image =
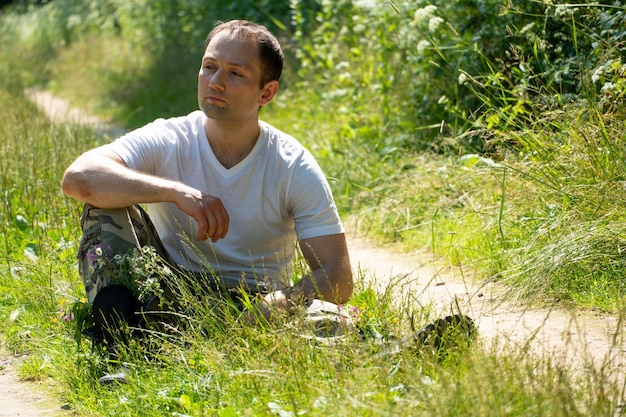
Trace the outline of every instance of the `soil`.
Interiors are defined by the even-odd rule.
[[[521,347],[540,356],[549,355],[576,370],[591,363],[599,367],[606,362],[618,369],[626,363],[625,352],[621,339],[625,324],[616,317],[585,311],[568,311],[557,308],[529,308],[506,299],[502,288],[495,284],[483,284],[475,281],[461,269],[442,265],[428,253],[403,253],[375,245],[359,236],[349,236],[350,257],[357,276],[362,275],[365,281],[381,292],[392,291],[397,302],[405,304],[429,306],[434,318],[460,312],[471,317],[478,327],[481,342],[495,343],[499,346]],[[53,398],[48,397],[42,389],[33,383],[21,381],[16,371],[20,361],[4,354],[0,360],[0,416],[46,416],[64,412],[62,404]],[[113,127],[71,108],[68,103],[43,92],[29,90],[28,95],[54,120],[66,120],[70,115],[72,120],[98,126]]]
[[[64,404],[57,398],[49,392],[49,386],[44,382],[25,381],[20,378],[17,371],[21,358],[10,354],[6,351],[0,350],[0,394],[0,417],[41,417],[69,415]]]
[[[520,347],[539,356],[549,355],[565,364],[580,367],[590,364],[600,367],[605,363],[610,363],[612,367],[618,368],[626,364],[626,349],[622,342],[624,323],[615,316],[579,310],[569,311],[558,307],[550,308],[533,308],[516,302],[506,295],[503,286],[491,283],[486,284],[475,280],[461,269],[442,265],[427,254],[421,253],[409,254],[378,247],[360,238],[352,238],[349,243],[353,267],[360,271],[366,282],[370,282],[380,291],[391,287],[397,300],[414,305],[429,306],[435,317],[460,312],[472,318],[479,329],[479,335],[484,342],[512,347]]]

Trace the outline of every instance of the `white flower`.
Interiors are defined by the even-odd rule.
[[[18,317],[20,313],[20,311],[21,310],[17,309],[11,312],[8,319],[9,323],[13,323]]]
[[[464,85],[465,84],[469,81],[469,77],[468,76],[465,72],[461,72],[458,77],[458,82],[460,85]]]
[[[292,417],[294,416],[293,412],[285,410],[281,407],[281,405],[275,402],[271,401],[267,403],[267,407],[269,408],[272,413],[277,415],[280,417]]]
[[[68,28],[72,28],[80,26],[83,22],[83,20],[80,15],[72,14],[67,19],[67,24]]]
[[[426,19],[429,19],[437,8],[435,5],[428,5],[428,6],[416,10],[414,17],[414,22],[419,23]]]
[[[432,385],[434,384],[434,380],[429,376],[426,375],[421,378],[421,380],[422,384],[427,385]]]
[[[378,3],[374,0],[355,0],[354,3],[355,6],[366,9],[375,9]]]
[[[615,84],[610,82],[606,82],[601,89],[601,92],[605,94],[615,90]]]
[[[432,32],[436,32],[436,31],[441,24],[442,23],[444,22],[444,19],[440,17],[434,16],[436,17],[432,17],[429,21],[429,31]]]
[[[15,267],[11,267],[10,272],[13,277],[17,277],[23,274],[25,270],[25,268],[18,266],[13,266]]]
[[[313,404],[313,408],[315,409],[319,409],[328,404],[328,401],[326,397],[325,396],[321,396],[317,398]]]
[[[605,66],[600,66],[593,73],[591,78],[593,83],[595,83],[600,80],[601,76],[603,75],[605,70]]]
[[[103,255],[103,252],[101,247],[96,247],[95,250],[96,255],[100,257]]]
[[[578,9],[579,8],[568,6],[570,5],[558,5],[555,9],[555,17],[562,18],[562,17],[566,17],[567,18],[572,16]]]
[[[421,39],[417,45],[417,49],[418,53],[422,54],[423,52],[429,48],[430,48],[431,44],[430,42],[424,39]]]
[[[534,21],[533,23],[526,24],[520,31],[520,33],[525,33],[530,31],[535,25]]]

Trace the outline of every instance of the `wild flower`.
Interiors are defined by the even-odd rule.
[[[570,5],[558,5],[555,9],[555,17],[562,18],[571,18],[579,9]]]
[[[359,320],[359,316],[360,312],[359,308],[357,306],[351,305],[339,304],[338,307],[339,311],[348,313],[348,314],[355,323]]]
[[[527,24],[520,30],[520,34],[524,34],[530,32],[535,26],[535,22],[530,22],[532,23]]]
[[[89,265],[89,272],[92,274],[97,270],[104,268],[108,258],[112,252],[111,247],[105,242],[103,241],[95,245],[90,248],[85,255],[88,261]]]
[[[466,84],[469,80],[467,73],[463,72],[461,72],[458,76],[458,82],[461,86],[462,85]]]
[[[591,77],[593,83],[595,83],[602,79],[602,77],[610,66],[610,65],[612,61],[608,61],[608,62],[596,68]]]
[[[431,18],[430,18],[428,26],[429,30],[431,33],[435,33],[439,27],[444,21],[444,19],[440,17],[436,16],[435,16]]]
[[[153,298],[163,296],[163,291],[161,284],[162,277],[173,276],[172,270],[162,262],[155,248],[151,246],[144,246],[140,248],[132,248],[125,254],[117,254],[113,255],[112,250],[106,242],[102,242],[88,249],[86,254],[90,273],[105,275],[111,284],[123,285],[131,290],[140,301],[144,302]]]
[[[423,8],[420,8],[415,11],[414,18],[414,22],[417,23],[421,23],[421,22],[431,18],[433,14],[437,9],[437,6],[433,5],[428,5]]]
[[[614,83],[610,82],[607,82],[602,86],[601,91],[604,94],[610,94],[614,89],[615,91],[616,86]]]
[[[71,310],[67,310],[63,308],[60,310],[61,316],[61,320],[65,322],[74,321],[75,317],[73,312]]]
[[[23,275],[26,270],[24,267],[20,266],[14,266],[10,268],[10,273],[12,277],[17,278]]]
[[[419,41],[417,45],[417,52],[421,54],[429,48],[431,47],[431,43],[427,40],[423,39]]]

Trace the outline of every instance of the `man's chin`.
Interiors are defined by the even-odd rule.
[[[200,108],[207,117],[213,119],[218,119],[222,120],[226,118],[227,111],[225,108],[212,105],[207,105],[209,104],[204,103]]]

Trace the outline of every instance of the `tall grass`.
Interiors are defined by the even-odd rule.
[[[76,323],[68,316],[68,307],[83,295],[74,260],[79,205],[59,194],[59,179],[65,167],[78,152],[94,145],[95,134],[76,125],[52,125],[22,96],[2,93],[3,141],[2,165],[3,203],[1,212],[3,261],[0,270],[0,314],[12,320],[2,322],[3,345],[29,354],[21,370],[25,377],[34,379],[51,378],[61,382],[60,395],[80,415],[161,416],[303,415],[438,415],[461,416],[505,415],[590,416],[618,414],[622,390],[613,375],[612,361],[599,373],[579,374],[549,355],[539,356],[526,349],[507,346],[492,347],[481,338],[475,345],[452,349],[442,358],[421,350],[394,350],[394,344],[363,340],[356,333],[331,345],[300,336],[307,328],[291,321],[264,328],[237,324],[234,316],[218,317],[207,308],[209,299],[198,300],[190,311],[196,311],[177,331],[151,333],[147,342],[132,344],[119,358],[130,365],[129,384],[108,389],[97,384],[97,378],[112,367],[86,340],[77,345],[75,338]],[[418,324],[432,319],[427,308],[410,303],[393,304],[391,296],[375,295],[371,286],[359,281],[354,303],[362,316],[388,333],[400,335],[408,333],[408,317]]]
[[[467,155],[463,158],[427,156],[409,157],[401,162],[407,169],[393,175],[394,181],[383,181],[370,193],[365,191],[359,199],[368,228],[374,233],[400,242],[407,247],[429,248],[455,262],[474,265],[486,275],[515,285],[523,297],[532,296],[534,301],[559,301],[611,311],[617,310],[624,295],[622,274],[624,205],[623,162],[624,156],[624,128],[614,121],[615,116],[590,113],[586,108],[573,106],[564,111],[546,113],[546,120],[535,123],[533,130],[499,132],[491,141],[509,142],[506,146],[495,145],[492,152],[483,156]]]
[[[64,168],[79,154],[100,141],[93,131],[71,124],[51,124],[22,95],[23,88],[45,80],[53,87],[101,106],[117,107],[111,114],[121,120],[131,120],[138,105],[152,95],[140,95],[141,88],[157,87],[177,65],[166,66],[158,77],[143,73],[155,62],[174,62],[176,55],[142,56],[128,49],[121,33],[69,33],[66,45],[50,26],[49,37],[27,38],[32,22],[42,22],[33,14],[2,21],[15,24],[4,26],[0,65],[0,188],[0,305],[2,345],[29,354],[21,371],[26,378],[50,377],[62,384],[62,396],[79,415],[178,416],[301,415],[596,416],[623,415],[624,389],[617,357],[622,348],[622,331],[615,330],[616,343],[602,367],[593,367],[591,358],[583,357],[574,365],[548,353],[540,356],[524,347],[484,341],[450,350],[445,358],[426,351],[394,350],[394,342],[380,344],[354,335],[330,345],[299,336],[307,329],[291,322],[262,327],[242,325],[231,316],[205,308],[212,300],[189,300],[191,314],[175,329],[154,331],[145,343],[136,343],[120,354],[131,370],[129,384],[111,389],[97,385],[97,378],[111,366],[84,338],[79,345],[70,309],[85,294],[74,266],[80,205],[60,194],[59,183]],[[515,284],[525,298],[568,301],[613,311],[622,324],[623,177],[624,139],[618,95],[601,106],[595,100],[573,102],[569,107],[542,107],[541,118],[527,117],[525,99],[507,107],[508,99],[482,102],[484,117],[475,121],[479,128],[459,137],[440,137],[435,150],[456,149],[464,142],[485,144],[481,154],[407,152],[412,135],[386,137],[380,126],[405,126],[395,105],[411,94],[364,100],[381,92],[393,94],[393,76],[375,84],[376,60],[393,47],[382,20],[371,27],[385,42],[377,51],[348,49],[370,63],[354,76],[337,79],[345,85],[356,79],[368,81],[351,91],[336,89],[330,84],[292,83],[261,116],[302,140],[314,152],[327,172],[343,214],[355,216],[365,233],[410,249],[426,248],[454,263],[472,266],[486,277]],[[428,307],[410,301],[394,303],[390,293],[378,294],[360,278],[351,305],[358,309],[359,319],[388,335],[405,335],[434,317]],[[517,93],[496,70],[481,77],[506,96]],[[354,26],[352,34],[367,33],[363,15],[340,16]],[[333,9],[355,11],[345,2],[323,4],[318,11],[332,15]],[[595,97],[595,87],[589,82],[582,93]],[[606,71],[619,79],[619,66]],[[133,86],[133,91],[114,90],[120,85]],[[555,93],[543,85],[534,92]],[[348,71],[342,64],[327,68]],[[378,99],[386,103],[381,116]],[[341,44],[332,54],[347,50]],[[101,69],[98,60],[111,66]]]

